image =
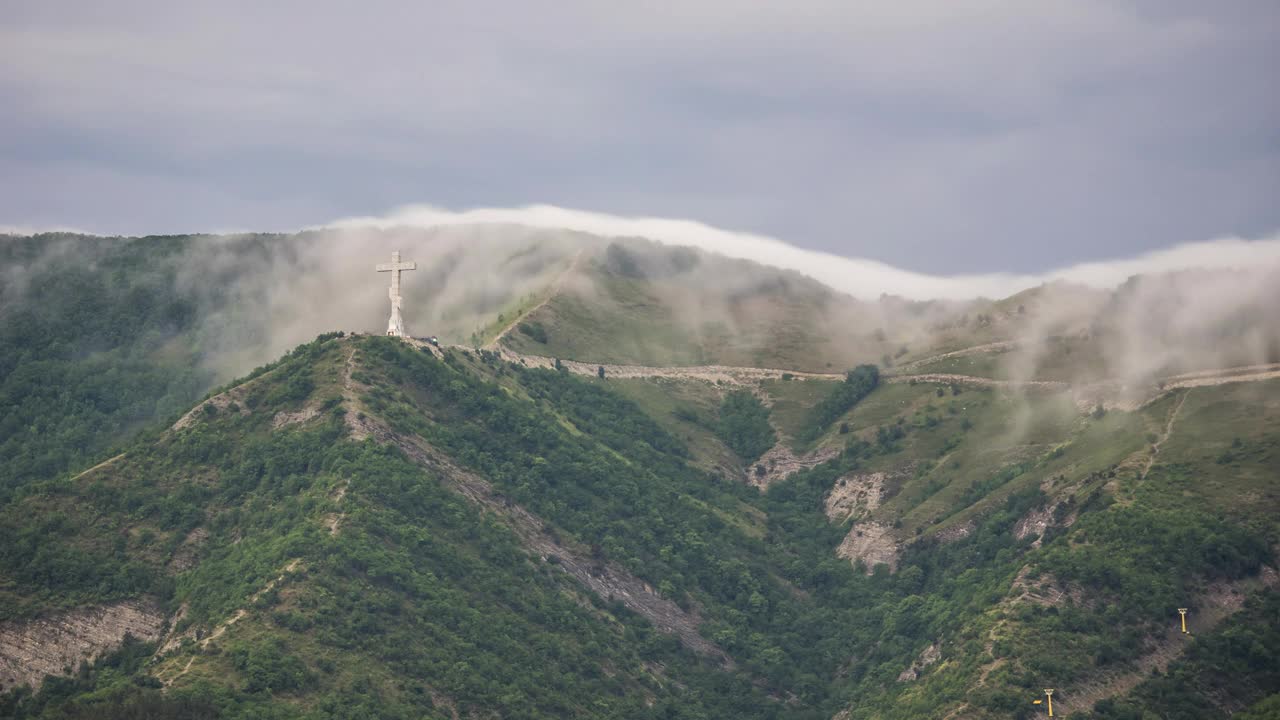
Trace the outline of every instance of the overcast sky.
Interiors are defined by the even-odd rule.
[[[0,226],[67,226],[112,233],[294,228],[419,202],[456,209],[545,203],[608,213],[682,218],[777,237],[799,246],[882,261],[921,272],[1039,272],[1075,262],[1119,257],[1225,235],[1260,237],[1280,229],[1280,2],[907,1],[507,2],[80,2],[0,2]]]

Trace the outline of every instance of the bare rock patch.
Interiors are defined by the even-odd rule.
[[[835,458],[839,454],[839,450],[833,447],[819,448],[803,456],[797,456],[785,442],[780,441],[764,454],[748,472],[748,482],[763,490],[773,483],[784,479],[797,472],[811,468]]]
[[[972,534],[976,528],[975,524],[971,519],[961,524],[946,528],[937,532],[934,536],[939,543],[951,543],[965,538]]]
[[[174,553],[168,564],[168,568],[173,572],[181,572],[191,568],[196,564],[197,557],[209,534],[205,528],[197,527],[189,533]]]
[[[878,508],[884,493],[884,487],[888,474],[883,472],[846,475],[839,478],[825,500],[825,513],[832,522],[842,522],[851,518],[860,520],[869,517],[872,512]]]
[[[898,682],[907,682],[916,680],[923,669],[937,662],[941,657],[941,653],[938,645],[934,643],[925,648],[913,663],[898,676]]]
[[[319,416],[320,412],[319,408],[313,405],[309,405],[295,412],[278,412],[273,418],[272,425],[274,430],[291,425],[304,423]]]
[[[76,670],[82,661],[90,662],[120,646],[127,635],[146,641],[158,641],[167,619],[162,610],[151,601],[129,600],[112,604],[72,610],[30,620],[0,623],[0,689],[6,690],[25,684],[37,689],[47,675],[62,675]]]
[[[898,557],[898,547],[889,527],[873,522],[862,522],[854,525],[836,551],[838,556],[854,562],[863,561],[869,575],[877,564],[886,564],[892,573],[896,568]]]

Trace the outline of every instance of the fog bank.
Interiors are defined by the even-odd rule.
[[[606,237],[641,237],[672,245],[684,245],[800,272],[857,298],[872,299],[886,293],[919,300],[940,299],[1001,298],[1055,280],[1097,288],[1114,288],[1133,275],[1171,272],[1186,269],[1220,269],[1247,268],[1280,263],[1280,232],[1252,240],[1230,236],[1182,245],[1129,258],[1089,262],[1036,274],[991,273],[972,275],[939,276],[913,272],[874,261],[803,249],[764,235],[720,229],[692,220],[621,216],[542,205],[513,208],[483,208],[455,211],[424,205],[406,206],[381,217],[356,217],[337,220],[320,227],[347,229],[370,228],[427,228],[466,225],[506,224],[533,228],[573,230]]]

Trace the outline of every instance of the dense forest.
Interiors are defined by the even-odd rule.
[[[50,252],[47,237],[0,242],[0,265],[24,270],[6,275],[0,319],[0,462],[6,469],[1,493],[29,480],[52,477],[68,469],[81,466],[150,421],[180,413],[196,401],[213,380],[209,372],[201,370],[188,342],[197,319],[196,299],[176,288],[177,259],[182,250],[180,241],[165,239],[133,242],[63,238],[61,252]]]

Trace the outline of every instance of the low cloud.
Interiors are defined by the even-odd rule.
[[[726,230],[691,220],[650,217],[628,217],[543,205],[508,208],[483,208],[455,211],[424,205],[405,206],[384,216],[339,219],[321,227],[352,230],[362,228],[432,228],[473,225],[513,225],[539,229],[572,230],[607,237],[642,237],[670,245],[681,245],[801,272],[837,290],[859,298],[872,299],[885,294],[920,300],[939,299],[1002,298],[1043,284],[1058,281],[1098,288],[1115,288],[1131,276],[1195,269],[1248,269],[1280,264],[1280,232],[1258,239],[1225,237],[1181,245],[1128,258],[1078,264],[1039,274],[986,273],[945,276],[907,271],[884,263],[803,249],[764,235]]]

